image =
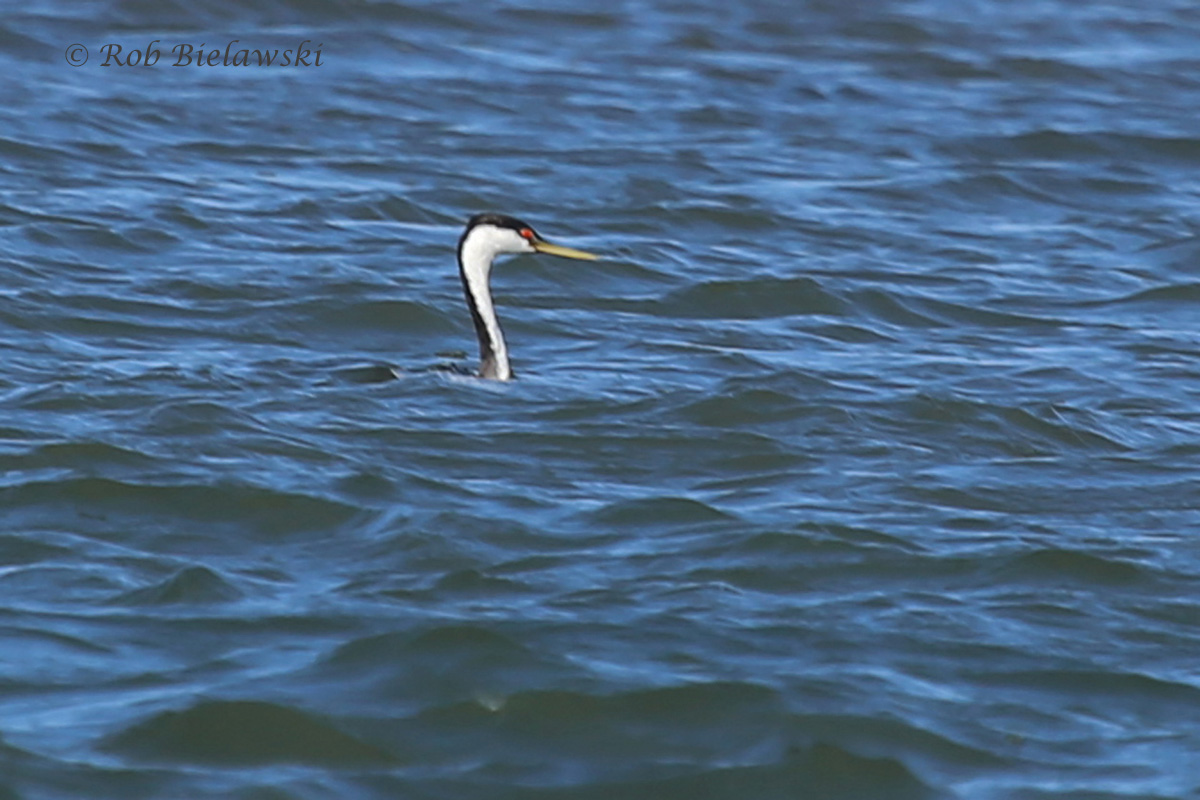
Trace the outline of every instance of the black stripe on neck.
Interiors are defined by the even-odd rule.
[[[479,345],[481,363],[485,364],[489,361],[494,359],[494,345],[489,331],[480,313],[475,299],[471,291],[461,257],[461,246],[460,244],[459,265],[459,272],[466,302],[470,311]]]

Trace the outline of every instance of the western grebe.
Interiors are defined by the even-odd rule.
[[[458,244],[458,263],[466,301],[470,310],[480,347],[480,377],[504,381],[511,380],[513,376],[506,344],[496,314],[490,290],[490,274],[495,257],[506,254],[543,253],[581,260],[597,260],[598,256],[587,252],[550,243],[541,238],[530,225],[513,217],[492,213],[480,213],[470,218]]]

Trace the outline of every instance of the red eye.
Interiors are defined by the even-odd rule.
[[[535,239],[536,235],[532,229],[528,228],[524,228],[519,231],[520,235],[527,240],[532,241]]]

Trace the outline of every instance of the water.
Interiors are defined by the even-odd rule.
[[[0,288],[0,797],[9,798],[1051,798],[1184,798],[1200,792],[1200,203],[1200,11],[1192,2],[911,2],[496,4],[288,0],[216,4],[58,1],[15,5],[0,14],[0,228],[4,278]],[[463,220],[480,209],[519,214],[553,241],[606,254],[598,264],[523,257],[498,266],[494,286],[519,380],[501,386],[433,368],[473,362],[475,345],[452,258]],[[219,48],[320,48],[321,67],[173,66],[172,46]],[[101,67],[106,42],[141,50],[156,39],[162,56],[153,66]],[[90,51],[80,68],[64,58],[74,42]]]

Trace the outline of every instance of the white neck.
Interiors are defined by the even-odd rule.
[[[459,250],[460,272],[468,304],[471,310],[480,346],[481,367],[480,372],[481,377],[505,381],[512,379],[512,372],[505,340],[495,311],[490,289],[490,274],[493,262],[499,251],[492,237],[472,231],[463,241]]]

